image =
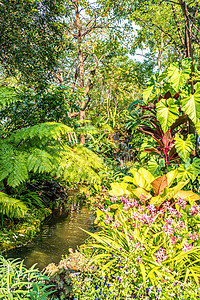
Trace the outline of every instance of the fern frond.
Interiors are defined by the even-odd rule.
[[[22,153],[15,151],[12,145],[8,143],[4,142],[5,143],[1,143],[0,156],[0,180],[7,178],[7,184],[10,186],[15,187],[19,185],[22,182],[28,179],[27,160],[26,153]]]
[[[15,187],[25,181],[29,178],[29,172],[40,173],[50,173],[69,181],[93,183],[96,182],[100,183],[101,178],[100,173],[106,168],[102,159],[97,156],[94,152],[81,145],[77,145],[74,147],[67,146],[66,139],[74,132],[72,128],[60,123],[51,122],[40,124],[27,128],[18,130],[17,132],[11,134],[11,137],[0,140],[0,180],[7,179],[7,184],[10,186]]]
[[[56,176],[61,177],[66,180],[76,182],[86,182],[90,184],[93,183],[100,183],[101,179],[99,172],[105,169],[105,166],[102,159],[98,157],[95,153],[80,144],[72,149],[68,147],[65,147],[65,151],[62,151],[62,157],[56,170]]]
[[[21,218],[24,217],[24,216],[28,209],[24,203],[19,200],[9,197],[7,194],[0,192],[0,212],[5,215],[9,217]]]
[[[18,93],[17,93],[16,89],[12,87],[0,86],[0,106],[1,108],[6,106],[10,106],[9,105],[21,100]]]
[[[14,139],[16,143],[18,143],[23,140],[28,140],[36,138],[39,138],[40,140],[47,139],[52,139],[56,140],[64,136],[67,136],[68,133],[72,133],[73,129],[66,125],[61,123],[51,122],[46,122],[48,123],[43,123],[26,128],[21,129],[11,135],[11,140],[12,138]]]
[[[28,169],[29,171],[33,171],[35,173],[50,173],[52,169],[53,165],[52,160],[53,162],[53,157],[47,152],[43,150],[39,149],[33,149],[28,159],[27,163],[28,165]]]

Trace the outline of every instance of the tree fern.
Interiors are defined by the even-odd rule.
[[[72,149],[68,148],[70,147],[65,147],[62,153],[62,157],[58,163],[58,167],[55,171],[56,177],[61,177],[67,181],[80,182],[84,182],[93,183],[97,182],[100,183],[101,179],[100,173],[105,167],[103,163],[103,160],[98,157],[95,153],[80,144]]]
[[[0,180],[7,178],[7,184],[10,186],[15,187],[17,186],[24,181],[28,179],[27,160],[27,156],[26,152],[21,152],[15,151],[13,146],[5,141],[3,142],[5,143],[1,143],[0,156]]]
[[[51,122],[52,123],[44,123],[40,124],[13,132],[10,137],[1,140],[0,157],[0,180],[6,179],[9,186],[15,187],[25,181],[29,178],[29,172],[40,173],[48,173],[64,179],[68,181],[83,182],[93,183],[94,182],[100,182],[100,174],[105,168],[102,160],[92,151],[81,145],[69,146],[68,134],[73,133],[73,129],[63,124]]]
[[[5,215],[9,217],[13,217],[18,218],[24,217],[24,216],[28,209],[24,203],[19,200],[15,199],[10,197],[4,193],[0,192],[0,212]]]
[[[29,171],[33,171],[35,173],[50,173],[53,167],[53,157],[47,151],[39,149],[34,149],[29,156],[27,162],[27,166]]]
[[[68,133],[72,133],[73,129],[68,126],[61,123],[51,122],[47,122],[49,123],[43,123],[26,128],[18,130],[17,132],[12,134],[12,138],[14,139],[16,143],[18,143],[23,140],[28,140],[36,138],[37,140],[38,138],[41,140],[46,139],[44,140],[51,139],[55,139],[53,140],[59,139],[64,136],[67,136]]]

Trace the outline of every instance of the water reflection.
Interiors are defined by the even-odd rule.
[[[61,260],[61,256],[68,253],[68,249],[71,248],[75,250],[77,246],[83,244],[88,235],[79,228],[82,228],[93,233],[94,229],[93,224],[94,219],[94,215],[90,213],[88,207],[86,206],[79,207],[74,209],[72,205],[70,213],[67,216],[65,215],[54,217],[44,225],[43,224],[42,230],[38,235],[32,245],[28,245],[11,251],[8,253],[8,257],[18,258],[23,259],[26,266],[30,267],[37,262],[37,268],[42,269],[50,263],[52,262],[57,263]]]

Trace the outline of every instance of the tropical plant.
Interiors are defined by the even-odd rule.
[[[98,172],[102,170],[103,166],[102,160],[90,150],[80,145],[72,147],[67,145],[68,135],[74,131],[71,128],[63,124],[51,122],[53,123],[44,123],[27,128],[19,130],[11,134],[11,136],[5,139],[1,139],[1,154],[0,163],[1,167],[0,176],[0,180],[7,179],[7,186],[16,187],[21,183],[29,179],[31,172],[36,173],[50,173],[66,180],[74,180],[77,182],[84,181],[93,182],[101,180]]]
[[[149,299],[154,296],[155,298],[168,299],[169,295],[173,295],[173,299],[199,299],[198,288],[200,274],[199,259],[199,227],[200,221],[199,217],[200,207],[194,203],[189,205],[181,198],[177,198],[177,203],[175,208],[168,202],[163,205],[161,210],[158,214],[154,205],[145,206],[140,204],[137,200],[122,196],[121,198],[111,197],[111,205],[108,204],[108,199],[105,199],[104,206],[99,205],[97,217],[102,228],[102,231],[95,233],[89,233],[93,240],[88,245],[93,252],[90,257],[90,264],[94,266],[97,265],[99,270],[97,274],[75,274],[73,278],[75,282],[75,290],[78,295],[75,294],[75,299],[79,299],[79,295],[88,299],[89,293],[98,298],[105,297],[105,292],[108,299],[123,299],[147,297]],[[183,282],[186,284],[184,292],[180,295],[178,291],[176,285],[181,289]],[[193,285],[193,293],[189,287]],[[86,286],[83,286],[83,281]]]
[[[23,261],[15,260],[6,260],[4,257],[0,256],[0,299],[12,300],[19,299],[46,300],[51,293],[46,290],[50,287],[44,282],[48,282],[48,278],[45,276],[39,273],[38,269],[35,269],[35,265],[28,269],[23,265]]]
[[[161,204],[165,202],[175,198],[186,184],[188,183],[188,181],[180,182],[176,185],[172,187],[174,181],[178,176],[178,171],[176,170],[171,171],[159,177],[155,178],[149,171],[144,168],[141,168],[137,171],[133,168],[128,171],[133,175],[131,176],[124,176],[123,182],[119,183],[111,183],[111,188],[113,189],[109,192],[112,196],[133,195],[139,199],[142,194],[144,198],[143,200],[155,205],[155,206],[159,208]],[[190,197],[196,200],[200,199],[198,195],[190,191]],[[188,198],[188,192],[182,193],[182,197],[186,199]]]
[[[50,174],[50,175],[61,179],[66,182],[86,182],[90,184],[97,182],[100,183],[103,176],[107,176],[103,161],[95,153],[81,145],[72,145],[69,140],[74,131],[69,127],[63,124],[51,122],[52,123],[43,123],[16,131],[12,133],[7,137],[1,138],[0,143],[1,147],[0,152],[0,180],[3,182],[6,194],[11,194],[11,189],[17,187],[21,184],[30,180],[33,175],[40,174]],[[2,213],[8,216],[23,216],[26,209],[26,206],[19,201],[10,198],[5,195],[2,195],[0,208]],[[33,199],[34,201],[38,202],[38,199]],[[13,211],[16,207],[16,213]]]
[[[189,59],[185,59],[180,63],[173,63],[160,75],[156,74],[149,82],[149,86],[144,90],[143,99],[145,105],[139,107],[144,111],[149,112],[142,117],[148,121],[149,125],[145,125],[139,126],[139,130],[143,133],[149,135],[154,139],[156,147],[149,147],[144,150],[147,152],[157,154],[164,160],[166,169],[173,164],[177,164],[183,161],[179,167],[180,171],[178,179],[180,181],[184,181],[188,179],[194,181],[199,174],[199,165],[200,161],[198,155],[197,134],[199,134],[199,103],[200,99],[199,92],[200,87],[198,81],[199,73],[195,65],[194,68],[194,73],[191,79],[191,62]]]

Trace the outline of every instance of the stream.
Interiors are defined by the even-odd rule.
[[[53,262],[57,264],[61,259],[62,255],[68,254],[68,249],[71,248],[75,250],[77,246],[79,246],[84,243],[88,236],[88,234],[79,229],[82,228],[87,231],[94,232],[93,222],[95,218],[94,214],[90,212],[87,205],[79,206],[78,204],[75,208],[72,204],[71,208],[67,215],[66,213],[58,216],[54,216],[43,225],[42,226],[40,233],[37,234],[32,243],[22,247],[11,250],[7,253],[7,258],[19,258],[23,260],[25,264],[29,269],[33,264],[37,264],[37,268],[41,270],[49,264]]]

